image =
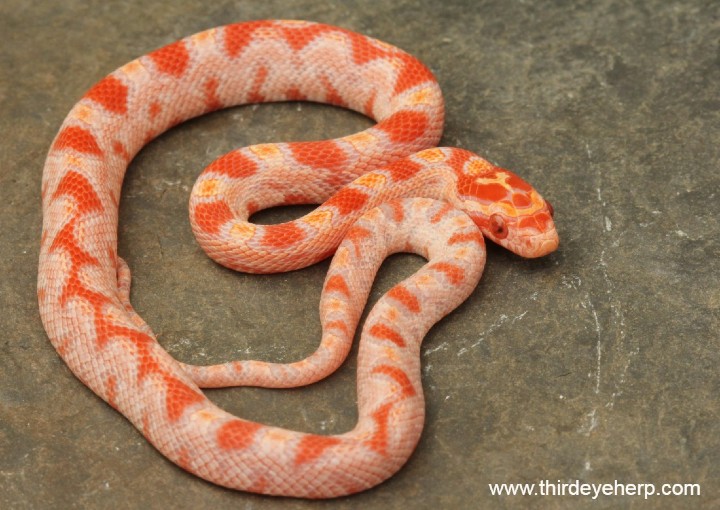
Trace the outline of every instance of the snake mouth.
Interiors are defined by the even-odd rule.
[[[557,249],[559,245],[559,236],[555,230],[548,231],[540,233],[524,234],[512,233],[507,237],[503,238],[499,238],[493,235],[493,232],[481,229],[486,238],[521,257],[530,259],[542,257],[551,253]]]

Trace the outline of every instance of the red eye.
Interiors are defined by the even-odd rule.
[[[497,214],[493,214],[490,218],[490,231],[496,239],[502,239],[506,238],[508,234],[508,230],[504,219],[501,215]]]

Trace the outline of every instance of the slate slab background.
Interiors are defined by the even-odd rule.
[[[7,0],[0,4],[0,237],[0,508],[42,508],[720,508],[719,323],[720,291],[719,152],[720,4],[710,0],[453,1],[333,2],[321,1],[115,2],[99,1],[27,2]],[[35,285],[40,225],[40,179],[45,154],[64,116],[89,86],[125,62],[185,35],[234,21],[277,17],[316,20],[345,27],[388,41],[419,57],[435,71],[447,98],[445,144],[469,148],[529,179],[554,205],[562,243],[559,251],[543,260],[526,261],[492,247],[483,281],[468,302],[429,333],[423,351],[427,422],[419,447],[403,470],[381,486],[360,495],[323,503],[267,498],[222,489],[190,476],[163,459],[130,424],[76,380],[51,348],[38,318]],[[208,162],[232,148],[253,143],[338,137],[364,128],[371,122],[356,114],[318,105],[281,104],[237,108],[183,124],[151,143],[130,166],[121,202],[120,251],[134,271],[133,303],[171,353],[182,360],[202,363],[238,357],[292,361],[312,352],[319,338],[318,298],[327,263],[289,274],[259,277],[232,273],[209,261],[193,241],[185,208],[193,179]],[[308,431],[338,434],[351,428],[356,420],[353,356],[336,374],[313,387],[283,392],[253,389],[212,391],[211,398],[239,416]],[[700,483],[701,497],[663,497],[494,497],[488,483],[576,480],[597,483]],[[395,256],[383,268],[371,300],[422,265],[416,256]],[[261,222],[292,218],[307,207],[259,214]]]

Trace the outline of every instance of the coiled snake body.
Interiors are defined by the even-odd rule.
[[[169,459],[198,476],[227,487],[267,494],[320,498],[349,494],[374,486],[397,471],[412,453],[422,430],[424,415],[419,356],[420,342],[429,328],[473,292],[485,261],[484,236],[523,256],[541,256],[556,249],[558,241],[549,204],[525,181],[465,150],[437,147],[443,124],[443,97],[431,72],[415,58],[388,44],[338,28],[309,22],[257,21],[211,29],[169,45],[120,67],[90,89],[69,113],[51,147],[43,173],[43,226],[38,285],[41,317],[54,347],[77,377],[126,417]],[[178,362],[163,349],[129,302],[130,271],[117,254],[118,204],[123,177],[130,159],[152,138],[184,120],[220,108],[241,104],[304,99],[347,107],[376,119],[375,127],[333,141],[263,144],[234,151],[213,162],[198,179],[190,197],[191,226],[201,246],[220,264],[245,272],[278,272],[304,267],[335,253],[321,299],[322,340],[316,352],[302,361],[286,364],[242,360],[214,366],[193,366]],[[354,430],[330,437],[287,430],[237,418],[214,405],[199,388],[238,385],[289,387],[312,383],[331,373],[345,359],[377,268],[389,253],[409,250],[429,259],[417,274],[393,287],[370,312],[362,331],[357,373],[359,420]],[[255,225],[247,218],[260,208],[295,203],[324,204],[295,221],[276,225]]]

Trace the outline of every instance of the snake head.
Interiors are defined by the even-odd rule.
[[[553,219],[553,208],[532,186],[512,172],[496,166],[480,157],[472,156],[458,173],[457,188],[457,198],[460,202],[462,209],[466,211],[481,230],[484,236],[518,255],[529,258],[539,257],[552,252],[558,247],[559,239]]]

